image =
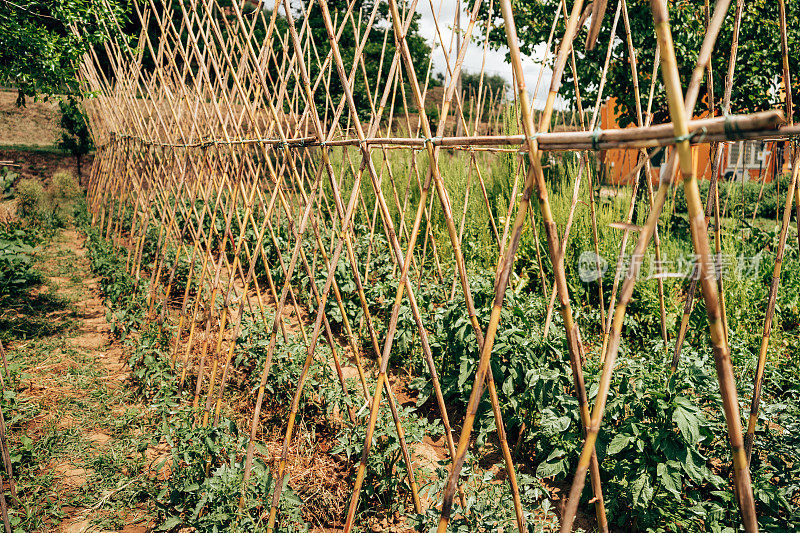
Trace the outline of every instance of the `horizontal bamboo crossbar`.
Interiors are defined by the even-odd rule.
[[[527,144],[525,135],[468,136],[448,136],[425,138],[395,137],[373,137],[363,139],[336,139],[327,141],[311,136],[282,139],[262,138],[226,140],[221,139],[205,140],[189,143],[174,143],[154,141],[130,135],[120,134],[116,138],[134,140],[144,145],[168,148],[208,148],[213,146],[258,145],[299,149],[326,147],[356,147],[361,146],[395,148],[402,147],[423,150],[428,143],[443,148],[466,150],[476,147],[496,147]],[[668,146],[676,143],[671,122],[654,126],[587,131],[542,133],[535,136],[541,151],[602,151],[612,149],[638,149]],[[689,122],[689,142],[694,145],[715,142],[746,140],[782,140],[800,137],[800,125],[785,126],[783,111],[774,110],[750,114],[696,120]],[[524,145],[521,151],[527,151]]]

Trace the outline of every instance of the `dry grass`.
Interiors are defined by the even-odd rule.
[[[48,102],[37,102],[30,99],[26,99],[26,106],[22,108],[16,106],[17,92],[3,89],[0,93],[0,145],[11,145],[46,148],[54,146],[60,137],[60,129],[58,125],[58,107],[56,102],[52,100]]]
[[[320,527],[334,525],[339,525],[345,514],[350,496],[347,479],[349,464],[329,454],[326,445],[313,444],[302,438],[297,438],[290,445],[287,457],[287,471],[290,476],[289,485],[302,499],[304,503],[303,508],[306,521],[313,525]],[[273,469],[277,468],[283,442],[271,441],[264,444],[269,453],[267,459]]]

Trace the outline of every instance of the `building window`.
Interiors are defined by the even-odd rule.
[[[744,170],[761,168],[765,161],[765,143],[758,141],[740,141],[728,143],[728,156],[725,174],[736,172],[737,178]]]

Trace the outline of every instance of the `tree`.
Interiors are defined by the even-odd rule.
[[[82,107],[75,97],[68,97],[59,101],[59,106],[61,111],[61,115],[59,123],[62,129],[61,138],[59,145],[60,149],[70,152],[76,159],[76,167],[79,181],[81,178],[81,160],[84,155],[88,154],[93,147],[92,141]]]
[[[363,51],[364,68],[366,72],[366,79],[362,71],[356,73],[353,90],[355,103],[362,118],[370,117],[371,111],[368,94],[376,101],[375,88],[379,88],[378,101],[383,90],[395,51],[395,43],[388,3],[379,0],[356,0],[353,11],[354,19],[358,20],[359,10],[362,14],[362,33],[376,1],[380,1],[375,22]],[[431,51],[424,39],[419,33],[419,13],[415,13],[405,39],[411,55],[418,79],[422,80],[426,74]],[[346,71],[350,73],[359,41],[353,24],[347,24],[338,43]],[[349,1],[335,1],[328,4],[332,19],[340,21],[344,19]],[[330,86],[331,97],[336,104],[343,93],[342,86],[338,76],[332,75]],[[308,16],[310,28],[324,28],[318,3]],[[327,36],[323,33],[317,41],[320,57],[324,58],[330,48]],[[384,30],[389,29],[385,52],[382,56]],[[406,1],[400,0],[397,5],[401,13],[405,13]],[[319,71],[317,65],[311,65],[315,77]],[[407,89],[409,105],[412,105],[411,92]],[[399,66],[403,71],[403,80],[407,78],[402,62]],[[380,70],[382,79],[377,79]]]
[[[493,74],[484,74],[482,81],[483,89],[481,96],[483,103],[481,120],[491,112],[494,102],[489,99],[502,99],[508,89],[508,85],[505,79],[501,75]],[[462,88],[464,96],[465,108],[465,113],[469,106],[465,104],[474,98],[477,106],[477,99],[481,82],[481,77],[480,73],[476,73],[462,72]]]
[[[781,79],[781,58],[778,4],[775,0],[746,0],[740,33],[738,57],[734,75],[731,111],[743,114],[780,106],[778,85]],[[671,0],[669,8],[672,31],[681,79],[687,84],[705,33],[705,0]],[[642,108],[646,109],[656,42],[649,0],[627,0],[633,44],[636,52]],[[578,80],[584,102],[594,102],[609,40],[616,3],[610,1],[596,47],[590,51],[584,48],[588,25],[583,26],[576,37],[574,46],[576,55]],[[636,122],[635,103],[624,24],[620,18],[615,36],[604,97],[617,97],[622,126]],[[546,41],[560,0],[512,0],[522,53],[532,54],[537,45]],[[712,58],[715,98],[718,103],[721,99],[732,41],[735,0],[730,7]],[[790,71],[795,74],[792,83],[795,95],[800,89],[800,28],[800,0],[786,0]],[[657,82],[654,106],[655,122],[668,120],[665,94],[662,85]],[[499,48],[506,44],[501,14],[495,13],[495,24],[490,30],[490,45]],[[574,83],[571,68],[566,67],[560,92],[569,100],[574,101]],[[697,107],[698,111],[708,110],[708,83],[704,83]],[[556,37],[564,34],[565,24],[563,14],[556,27]],[[574,3],[567,1],[567,14]],[[483,8],[486,16],[489,3]]]
[[[378,102],[385,85],[395,50],[395,44],[388,3],[380,2],[373,26],[363,51],[363,71],[360,67],[354,78],[353,97],[361,119],[368,119],[371,114],[370,97],[376,101],[376,87],[379,92],[377,96]],[[312,85],[320,73],[320,63],[324,62],[330,47],[320,7],[316,0],[293,4],[292,14],[298,33],[302,27],[307,11],[313,44],[311,57],[305,57]],[[337,41],[346,72],[350,74],[357,48],[376,0],[355,0],[351,21],[345,27]],[[423,79],[426,73],[431,51],[425,40],[419,33],[419,13],[414,13],[406,38],[418,78]],[[277,37],[289,33],[285,16],[278,15],[272,45],[276,57],[280,58],[283,53],[283,45]],[[330,15],[337,29],[347,13],[348,1],[328,1]],[[263,19],[255,27],[252,41],[257,51],[260,47],[266,35],[267,25],[272,11],[266,10]],[[338,105],[343,93],[342,85],[334,68],[327,91],[334,106]],[[313,96],[319,109],[324,109],[326,103],[326,88],[322,83]],[[278,80],[278,68],[274,61],[267,66],[273,80]],[[300,82],[292,76],[288,81],[288,91],[291,95],[295,84]],[[406,0],[398,0],[398,6],[401,12],[406,12]],[[295,54],[290,39],[287,43],[289,56]],[[385,53],[383,53],[384,32],[388,29]],[[232,28],[236,28],[235,15],[230,15]],[[406,87],[410,107],[412,104],[409,89]],[[355,33],[361,19],[360,35]],[[265,7],[272,7],[273,1],[269,0]],[[346,108],[342,116],[346,119],[348,112]],[[254,11],[250,16],[259,16]],[[403,69],[403,80],[407,78]]]
[[[501,75],[495,74],[484,74],[482,84],[483,82],[484,91],[491,89],[493,93],[497,93],[499,91],[505,91],[507,88],[507,82]],[[481,77],[480,73],[462,72],[462,83],[464,92],[468,94],[471,92],[478,93]]]
[[[89,47],[102,42],[105,38],[105,27],[112,31],[117,27],[115,21],[126,21],[125,8],[114,0],[103,2],[87,0],[0,0],[0,84],[16,88],[19,92],[18,105],[24,105],[25,97],[49,96],[55,94],[78,94],[76,73],[79,60]],[[77,32],[72,32],[71,27],[78,28]]]

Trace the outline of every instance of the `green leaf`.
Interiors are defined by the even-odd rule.
[[[667,465],[661,462],[657,467],[657,473],[660,485],[676,497],[681,497],[682,482],[681,472],[677,469],[671,468]]]
[[[537,475],[540,477],[554,477],[566,471],[566,454],[564,450],[555,447],[551,452],[545,461],[541,463],[537,468]]]
[[[512,377],[504,380],[501,387],[502,391],[505,395],[510,396],[513,394],[514,390],[514,385]]]
[[[169,517],[156,529],[159,531],[168,531],[182,524],[182,520],[178,517]]]
[[[612,456],[617,454],[627,447],[628,445],[633,439],[630,435],[618,434],[611,440],[606,450],[607,455]]]
[[[640,469],[637,471],[638,475],[634,480],[631,485],[632,496],[634,505],[641,507],[646,507],[652,500],[654,493],[654,489],[651,484],[649,473],[644,469]]]
[[[691,479],[697,483],[702,483],[708,470],[702,457],[698,454],[690,449],[686,449],[686,457],[682,464],[684,471],[688,474]]]
[[[672,419],[678,427],[679,430],[689,444],[695,444],[700,441],[701,437],[700,429],[701,423],[705,421],[699,417],[695,411],[691,411],[679,404],[673,413]]]
[[[547,462],[543,462],[538,465],[536,472],[537,476],[544,478],[555,477],[565,472],[566,472],[565,461],[561,460],[551,463]]]

